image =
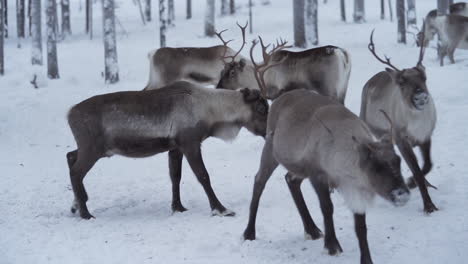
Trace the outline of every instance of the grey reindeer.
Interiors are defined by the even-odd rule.
[[[433,40],[435,35],[439,35],[438,48],[438,53],[440,66],[444,66],[444,59],[447,55],[451,63],[455,63],[454,55],[455,49],[468,49],[468,10],[467,3],[455,3],[450,6],[450,15],[437,16],[437,10],[432,10],[426,15],[422,30],[417,35],[417,45],[419,46],[424,45],[426,48],[431,40]]]
[[[103,157],[109,157],[115,154],[135,158],[146,157],[169,151],[169,169],[172,182],[172,210],[181,212],[186,210],[181,203],[179,188],[181,173],[182,156],[185,156],[194,173],[207,195],[213,214],[232,216],[234,212],[224,207],[215,195],[210,183],[210,179],[202,158],[201,143],[208,137],[217,137],[225,140],[234,139],[243,126],[256,135],[265,136],[268,105],[265,99],[261,98],[258,91],[246,89],[235,91],[210,89],[186,82],[176,82],[158,90],[120,92],[94,96],[72,107],[68,114],[68,121],[78,147],[66,155],[70,171],[71,182],[75,198],[71,209],[74,214],[79,209],[80,216],[85,219],[93,217],[89,212],[86,204],[88,196],[83,183],[83,179],[96,162]]]
[[[219,74],[222,70],[224,66],[223,61],[220,60],[221,57],[228,57],[235,61],[243,58],[240,54],[245,42],[245,33],[247,22],[245,26],[236,25],[240,28],[243,38],[243,44],[237,52],[226,45],[220,45],[209,47],[182,47],[178,48],[166,47],[157,49],[152,51],[148,54],[149,64],[149,79],[145,90],[157,89],[165,86],[173,82],[182,80],[205,85],[216,85],[219,81]],[[220,37],[224,31],[217,33]],[[248,86],[238,86],[241,87],[250,87]]]
[[[424,56],[424,46],[420,46],[419,58],[415,67],[401,70],[392,65],[389,58],[382,59],[376,54],[372,31],[368,48],[377,60],[389,67],[373,76],[365,85],[362,92],[362,100],[360,116],[372,130],[378,136],[389,132],[390,128],[389,124],[382,120],[378,110],[384,110],[390,117],[394,124],[394,141],[414,176],[408,183],[411,188],[418,186],[423,199],[424,211],[429,214],[437,209],[430,198],[427,186],[434,187],[425,178],[432,168],[431,153],[431,139],[436,123],[436,111],[434,102],[427,87],[425,68],[422,63]],[[420,148],[424,163],[422,170],[418,164],[417,158],[413,150],[416,146]]]
[[[275,99],[283,92],[293,89],[302,88],[313,89],[323,95],[331,96],[343,104],[345,99],[351,70],[351,60],[347,51],[341,48],[333,46],[325,46],[298,52],[289,51],[281,49],[273,52],[271,56],[273,62],[282,61],[265,73],[264,80],[267,88],[264,92],[264,97],[268,99]],[[236,60],[227,61],[223,59],[225,65],[220,78],[217,88],[232,89],[239,87],[249,87],[253,89],[260,89],[255,76],[255,68],[253,64],[244,58]],[[217,35],[226,47],[228,42],[224,41],[222,37]]]
[[[368,264],[372,262],[367,239],[366,210],[375,196],[380,196],[397,206],[404,205],[409,199],[409,191],[403,180],[400,169],[401,160],[394,151],[390,132],[379,138],[374,135],[366,123],[333,98],[321,95],[313,90],[301,89],[295,89],[284,93],[272,103],[268,117],[266,136],[259,169],[255,177],[248,224],[244,232],[244,239],[251,240],[256,238],[255,224],[259,201],[268,179],[279,164],[287,169],[286,181],[302,220],[306,238],[317,239],[322,236],[321,230],[316,226],[306,206],[300,186],[304,179],[309,179],[317,194],[324,219],[325,229],[325,238],[324,245],[330,255],[340,254],[342,249],[336,237],[333,219],[333,204],[330,197],[330,187],[336,188],[342,195],[347,205],[354,214],[355,229],[361,253],[361,263]],[[259,86],[265,89],[263,76],[267,70],[277,64],[272,62],[266,47],[262,45],[264,64],[257,65],[251,56]],[[251,53],[257,42],[254,42],[251,48]]]

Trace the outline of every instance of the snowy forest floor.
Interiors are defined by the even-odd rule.
[[[157,21],[142,26],[137,7],[130,1],[118,0],[117,16],[128,34],[123,34],[121,26],[117,40],[121,82],[114,85],[105,85],[101,75],[103,68],[103,48],[101,34],[100,5],[95,4],[94,39],[90,40],[84,33],[84,11],[77,0],[71,2],[73,36],[58,44],[60,80],[43,80],[41,89],[33,89],[29,82],[33,70],[30,65],[31,52],[29,39],[19,47],[15,37],[6,40],[6,73],[0,80],[0,213],[0,263],[284,263],[359,263],[359,248],[354,232],[352,215],[337,192],[333,193],[337,236],[344,250],[339,257],[331,257],[324,253],[322,239],[316,241],[304,240],[301,221],[284,180],[285,169],[278,168],[268,184],[261,201],[257,222],[257,240],[244,242],[240,237],[246,225],[253,183],[264,140],[243,130],[232,144],[209,138],[203,145],[203,155],[215,191],[222,202],[238,214],[234,217],[211,217],[205,193],[184,160],[181,190],[182,202],[190,211],[171,215],[171,187],[166,154],[145,159],[113,158],[100,160],[84,180],[90,197],[88,207],[96,219],[85,221],[69,212],[73,198],[65,155],[76,146],[66,121],[66,113],[71,106],[93,95],[125,90],[140,90],[145,86],[148,76],[147,52],[159,46]],[[398,209],[378,198],[368,214],[368,238],[374,263],[466,263],[468,232],[468,174],[466,150],[468,146],[468,51],[455,51],[456,64],[439,67],[435,48],[428,48],[424,62],[427,70],[428,84],[437,106],[438,122],[433,138],[433,154],[434,168],[428,176],[430,181],[440,189],[429,191],[440,210],[428,216],[423,213],[420,193],[414,190],[408,205]],[[319,29],[320,45],[337,45],[350,51],[353,65],[346,103],[351,110],[358,114],[362,87],[369,78],[385,68],[367,50],[370,31],[376,29],[374,40],[379,54],[388,54],[395,65],[402,68],[415,66],[419,52],[410,35],[408,45],[396,44],[396,22],[379,19],[379,1],[366,1],[367,22],[363,24],[344,23],[339,20],[339,0],[330,0],[326,6],[319,1]],[[292,2],[275,0],[270,6],[254,6],[254,35],[248,34],[248,42],[259,34],[268,42],[280,36],[292,42]],[[193,20],[185,20],[185,1],[176,1],[176,26],[168,30],[168,47],[219,45],[217,38],[203,38],[204,1],[196,0],[193,7]],[[229,28],[226,39],[235,38],[232,47],[240,47],[240,35],[235,23],[247,20],[247,0],[237,0],[238,14],[233,17],[216,17],[217,29]],[[302,188],[310,210],[319,227],[323,226],[317,199],[309,183],[305,183]],[[436,1],[417,1],[418,24],[428,11],[436,6]],[[10,11],[10,34],[14,36],[14,11]],[[348,19],[352,18],[352,2],[347,0]],[[156,18],[157,2],[153,0],[153,13]],[[403,174],[409,178],[410,172],[404,165]],[[14,1],[10,1],[10,10],[14,10]],[[248,56],[248,47],[241,53]],[[45,76],[46,66],[40,69]]]

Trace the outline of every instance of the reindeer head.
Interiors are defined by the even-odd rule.
[[[400,89],[404,101],[413,108],[419,110],[423,110],[429,101],[430,99],[429,92],[426,83],[426,77],[425,68],[422,63],[424,55],[424,46],[420,47],[419,59],[415,67],[401,70],[392,65],[389,58],[385,55],[385,60],[380,58],[375,52],[375,46],[373,42],[373,35],[374,31],[372,31],[368,47],[372,54],[381,62],[389,66],[386,70],[394,82]],[[424,41],[424,34],[423,39]]]
[[[235,54],[230,56],[226,56],[228,49],[228,43],[233,40],[226,41],[222,38],[221,34],[227,30],[224,30],[216,34],[223,44],[225,48],[225,51],[221,58],[224,64],[224,68],[220,74],[220,80],[216,88],[220,88],[232,90],[238,89],[240,87],[244,86],[244,82],[241,81],[246,78],[244,77],[246,62],[242,57],[239,61],[235,60],[242,50],[245,45],[245,30],[248,24],[248,21],[244,27],[240,26],[237,22],[237,24],[241,31],[242,35],[242,40],[243,42],[241,47]],[[230,58],[230,61],[225,61]]]
[[[251,110],[251,117],[245,126],[248,130],[256,135],[260,135],[265,138],[266,133],[267,123],[267,119],[269,107],[268,102],[260,94],[259,90],[253,90],[246,88],[244,88],[239,90],[242,94],[244,101],[250,106]]]
[[[362,143],[353,138],[358,145],[360,166],[367,176],[368,174],[368,179],[375,192],[382,197],[397,206],[404,205],[409,199],[410,194],[408,188],[405,183],[401,173],[401,158],[395,153],[392,136],[393,132],[393,126],[391,120],[385,112],[381,110],[381,111],[389,121],[391,125],[391,132],[385,135],[376,142]]]

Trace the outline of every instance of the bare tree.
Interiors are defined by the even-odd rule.
[[[43,65],[42,47],[42,43],[41,22],[41,1],[31,1],[31,16],[32,50],[32,65]]]
[[[381,20],[384,20],[385,18],[385,0],[381,0],[380,3],[381,1],[380,8],[381,11],[380,16]]]
[[[318,33],[318,1],[316,0],[306,0],[305,8],[306,12],[305,22],[307,35],[308,42],[313,45],[318,45],[319,40]]]
[[[16,3],[16,8],[17,28],[17,34],[18,38],[25,38],[25,0],[17,0]]]
[[[449,4],[450,6],[449,0],[437,0],[437,11],[438,15],[445,15],[449,13]]]
[[[416,11],[415,0],[407,0],[407,9],[408,7],[407,14],[407,25],[416,25],[417,23]]]
[[[340,8],[341,16],[341,20],[345,22],[346,20],[346,13],[345,4],[345,0],[340,0]]]
[[[4,75],[4,21],[3,17],[4,13],[4,2],[2,1],[0,1],[0,75]]]
[[[293,14],[294,36],[294,46],[299,47],[305,48],[306,46],[305,30],[304,11],[305,5],[304,0],[293,0]]]
[[[207,36],[211,37],[215,35],[215,0],[207,0],[205,16],[205,24],[204,29],[205,27],[205,36]]]
[[[151,13],[151,0],[145,0],[145,17],[147,22],[150,22],[152,20]]]
[[[224,16],[228,14],[229,12],[229,7],[228,0],[221,0],[221,15]]]
[[[56,37],[56,20],[55,22],[56,16],[56,0],[47,0],[46,5],[46,21],[47,43],[47,55],[48,77],[51,79],[58,79],[59,75],[57,58]]]
[[[353,19],[355,23],[364,23],[365,21],[365,7],[364,0],[354,0],[354,10]]]
[[[191,0],[187,0],[186,7],[186,19],[191,19],[192,17],[192,4]]]
[[[396,4],[397,20],[398,27],[397,42],[400,43],[405,43],[406,45],[406,32],[405,13],[405,1],[403,0],[396,0]]]
[[[230,12],[231,16],[233,14],[235,14],[235,0],[230,0],[229,4]]]
[[[114,0],[102,0],[103,12],[103,32],[104,46],[105,68],[105,79],[106,83],[115,83],[119,81],[119,74],[117,54],[115,22]]]
[[[168,13],[167,22],[168,26],[174,26],[175,16],[174,4],[174,0],[168,0]]]
[[[65,37],[71,34],[70,14],[70,4],[69,0],[61,0],[61,22],[62,36]]]
[[[3,5],[3,9],[4,29],[4,38],[8,38],[8,7],[7,0],[0,0],[4,2]]]
[[[160,30],[160,47],[165,47],[166,45],[166,25],[165,10],[165,6],[164,4],[165,0],[159,0],[159,12]]]

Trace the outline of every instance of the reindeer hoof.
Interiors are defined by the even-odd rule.
[[[255,240],[256,238],[255,230],[252,231],[247,229],[244,231],[243,238],[244,236],[244,240]]]
[[[432,203],[425,204],[424,208],[424,212],[427,214],[429,214],[433,212],[438,210],[438,208],[431,202]]]
[[[305,240],[315,240],[319,239],[324,236],[323,235],[320,229],[316,227],[310,231],[304,231],[304,236]]]
[[[217,209],[213,209],[215,210],[212,210],[212,216],[228,216],[230,217],[235,216],[235,212],[228,209],[221,210]]]
[[[183,204],[174,204],[173,203],[172,208],[173,213],[179,212],[181,213],[185,211],[187,211],[187,209],[183,206],[181,205]]]
[[[338,255],[343,252],[343,251],[339,243],[335,238],[334,240],[328,241],[325,242],[325,249],[327,249],[329,255],[334,256]]]
[[[80,210],[80,217],[86,220],[88,220],[92,218],[96,218],[88,212],[81,212]]]

